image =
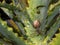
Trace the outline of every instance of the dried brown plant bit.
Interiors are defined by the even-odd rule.
[[[24,6],[28,7],[29,5],[28,4],[28,0],[19,0],[20,3],[24,4]]]

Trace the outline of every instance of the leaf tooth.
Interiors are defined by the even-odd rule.
[[[5,3],[5,0],[3,0],[2,3]]]
[[[13,3],[10,3],[10,5],[13,5]]]
[[[54,35],[57,37],[59,37],[60,35],[60,33]]]
[[[14,33],[16,37],[18,37],[18,33]]]
[[[13,28],[11,27],[7,27],[8,32],[9,31],[13,31]]]

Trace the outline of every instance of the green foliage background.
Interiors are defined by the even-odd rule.
[[[5,14],[4,13],[3,17],[4,18],[7,18],[5,17],[4,16],[6,14],[10,19],[6,19],[4,22],[4,19],[3,21],[1,16],[2,14],[0,10],[0,44],[1,45],[60,45],[59,41],[60,43],[60,0],[1,0],[0,3],[0,9],[2,9],[4,11]],[[35,20],[39,20],[40,24],[40,27],[35,28],[33,25],[33,23]],[[7,25],[9,24],[13,26],[11,26]],[[37,32],[38,29],[40,33]],[[8,22],[7,23],[8,20],[10,21]]]

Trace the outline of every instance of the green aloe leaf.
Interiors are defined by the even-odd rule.
[[[54,35],[56,35],[56,38],[53,38],[51,42],[50,41],[49,45],[60,45],[60,33]]]
[[[13,5],[17,6],[19,2],[18,0],[12,0],[13,4]]]
[[[13,10],[17,10],[20,11],[19,8],[18,8],[15,6],[4,3],[0,3],[0,7],[3,7],[13,11]]]
[[[59,6],[55,7],[55,8],[51,14],[49,16],[48,14],[47,25],[46,23],[47,27],[52,20],[53,18],[54,20],[54,18],[59,12],[59,10],[60,6]]]
[[[2,13],[4,13],[4,15],[10,16],[8,17],[12,19],[13,19],[13,15],[14,16],[11,10],[10,12],[8,9],[1,7],[1,10],[2,12],[0,12],[2,16],[3,14]]]
[[[14,33],[12,31],[8,31],[7,26],[6,24],[5,27],[1,24],[1,19],[0,21],[0,33],[4,36],[11,41],[16,45],[25,45],[24,41],[23,41],[18,37],[16,37]]]
[[[8,42],[3,40],[4,39],[0,39],[0,45],[12,45],[12,44]]]
[[[50,41],[51,40],[53,36],[56,32],[58,29],[60,25],[60,17],[58,17],[56,22],[54,23],[52,27],[51,26],[48,32],[47,31],[47,36],[45,40],[47,43],[48,39]]]

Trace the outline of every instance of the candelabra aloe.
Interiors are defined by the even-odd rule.
[[[2,0],[4,1],[1,0],[0,5],[0,38],[1,36],[0,41],[1,39],[0,44],[4,44],[7,45],[5,44],[10,45],[60,45],[59,40],[60,42],[59,34],[60,36],[60,0],[55,0],[57,1],[51,0]]]

